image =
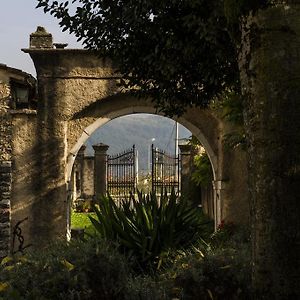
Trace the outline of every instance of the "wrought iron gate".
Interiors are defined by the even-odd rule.
[[[130,149],[115,155],[109,155],[107,158],[107,190],[110,195],[115,198],[124,198],[128,197],[131,193],[135,193],[137,181],[137,175],[136,152],[134,144],[133,147]]]
[[[176,193],[180,193],[180,162],[179,155],[175,156],[167,153],[157,148],[152,145],[152,191],[157,193],[161,193],[161,191],[169,193],[174,189]]]

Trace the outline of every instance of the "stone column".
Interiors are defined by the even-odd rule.
[[[221,222],[223,218],[222,206],[223,194],[224,188],[225,190],[225,185],[224,181],[220,180],[215,180],[211,183],[213,184],[214,194],[214,213],[215,229],[217,229],[217,227]]]
[[[94,152],[95,150],[94,163],[94,191],[96,199],[96,201],[99,201],[99,197],[106,194],[107,188],[107,151],[109,147],[109,146],[102,143],[95,145],[93,145]]]
[[[192,151],[191,145],[187,144],[183,145],[179,145],[181,160],[181,185],[180,189],[181,191],[181,195],[189,195],[190,193],[190,183],[192,167],[191,160],[191,153],[192,155],[191,149]]]
[[[33,60],[37,71],[39,100],[37,110],[37,140],[38,146],[35,154],[39,163],[37,167],[39,173],[35,179],[36,189],[34,203],[32,207],[31,235],[34,248],[40,248],[44,246],[48,246],[51,241],[58,238],[66,238],[68,233],[68,206],[69,206],[66,176],[66,153],[68,153],[68,141],[67,137],[68,127],[67,121],[68,103],[66,82],[61,80],[53,70],[57,70],[57,55],[51,55],[53,46],[51,34],[47,33],[44,28],[38,27],[37,31],[30,36],[30,48],[28,52]]]
[[[76,162],[77,160],[77,167],[79,167],[79,171],[80,189],[80,195],[77,195],[81,198],[82,198],[84,190],[84,159],[86,146],[84,145],[82,145],[78,152]],[[77,181],[77,178],[76,179]]]

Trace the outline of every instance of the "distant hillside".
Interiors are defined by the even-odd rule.
[[[157,147],[170,153],[174,153],[175,143],[175,122],[172,120],[164,117],[147,114],[135,114],[114,119],[103,126],[96,130],[86,143],[87,148],[87,152],[89,155],[93,155],[92,145],[102,142],[110,146],[108,153],[111,154],[115,154],[132,147],[133,144],[135,144],[139,157],[139,170],[147,170],[149,148],[152,143]],[[191,137],[191,132],[179,124],[179,139]],[[154,137],[155,141],[151,142]]]

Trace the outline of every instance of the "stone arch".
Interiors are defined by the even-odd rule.
[[[114,97],[110,97],[109,101],[110,105],[113,109],[104,113],[99,114],[95,113],[94,118],[92,118],[92,123],[83,129],[82,133],[79,132],[77,141],[70,146],[70,149],[68,154],[66,170],[68,180],[71,174],[73,162],[76,155],[81,147],[93,133],[97,129],[104,125],[108,122],[116,118],[127,115],[141,113],[146,113],[164,116],[162,113],[157,112],[152,103],[149,103],[149,100],[142,100],[126,95],[122,94]],[[194,136],[202,143],[210,159],[213,171],[213,179],[217,180],[218,161],[217,154],[211,145],[209,140],[203,131],[190,121],[186,115],[175,119],[181,124],[191,131]],[[77,116],[81,114],[81,118],[86,114],[84,113],[77,113]],[[102,106],[104,101],[103,101],[97,105]],[[97,110],[101,111],[101,107]],[[128,97],[130,100],[128,103]],[[210,117],[215,119],[213,116]],[[125,105],[129,103],[129,105]]]
[[[49,37],[38,35],[32,37],[31,47],[22,51],[29,53],[34,62],[37,72],[39,100],[34,123],[35,129],[30,132],[34,141],[28,150],[28,159],[35,158],[35,165],[29,170],[31,183],[34,188],[28,191],[23,204],[28,200],[28,210],[30,214],[28,220],[29,228],[27,237],[28,242],[39,245],[59,236],[67,237],[67,223],[66,212],[68,208],[67,197],[67,186],[73,157],[87,137],[99,126],[116,117],[130,113],[149,112],[160,114],[153,108],[151,100],[146,98],[138,100],[128,93],[120,93],[118,85],[120,77],[115,71],[114,63],[106,58],[99,58],[94,52],[78,49],[57,49],[53,47],[52,41],[44,42]],[[214,169],[214,183],[216,215],[216,223],[225,218],[238,223],[245,223],[248,217],[246,174],[246,165],[245,156],[239,151],[225,151],[222,140],[223,135],[230,129],[230,125],[216,117],[211,111],[194,107],[189,109],[178,121],[192,131],[204,145],[208,153]]]
[[[66,180],[67,186],[69,185],[72,168],[76,155],[80,148],[96,129],[102,126],[111,120],[118,117],[130,114],[141,113],[150,113],[158,115],[163,115],[155,109],[151,99],[139,99],[127,93],[116,93],[115,95],[93,101],[82,109],[77,111],[69,118],[68,125],[68,133],[67,138],[68,142],[68,153],[66,167]],[[183,125],[193,133],[203,145],[207,152],[210,159],[213,170],[214,196],[214,201],[213,205],[215,209],[214,217],[216,226],[221,221],[222,215],[222,203],[224,196],[222,183],[223,179],[223,164],[222,123],[214,114],[211,110],[207,109],[193,108],[188,109],[184,115],[176,120]]]

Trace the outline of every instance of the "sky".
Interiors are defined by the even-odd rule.
[[[43,26],[53,37],[53,42],[60,43],[68,43],[68,48],[82,48],[81,44],[77,42],[74,36],[62,31],[58,24],[58,20],[49,14],[45,14],[41,8],[37,9],[36,10],[37,0],[0,0],[1,5],[0,8],[0,63],[15,68],[20,69],[36,77],[36,73],[33,62],[28,54],[21,51],[22,48],[29,48],[29,37],[31,33],[36,31],[37,26]]]
[[[62,31],[58,24],[58,20],[49,14],[45,14],[41,8],[37,9],[35,7],[37,4],[37,0],[0,0],[1,5],[0,10],[0,63],[5,64],[10,67],[20,69],[35,76],[36,76],[34,65],[29,55],[21,51],[22,48],[29,48],[29,37],[31,33],[36,31],[37,26],[41,26],[45,27],[47,31],[51,33],[53,37],[53,41],[57,43],[68,43],[68,48],[82,48],[81,44],[77,42],[74,36]]]

